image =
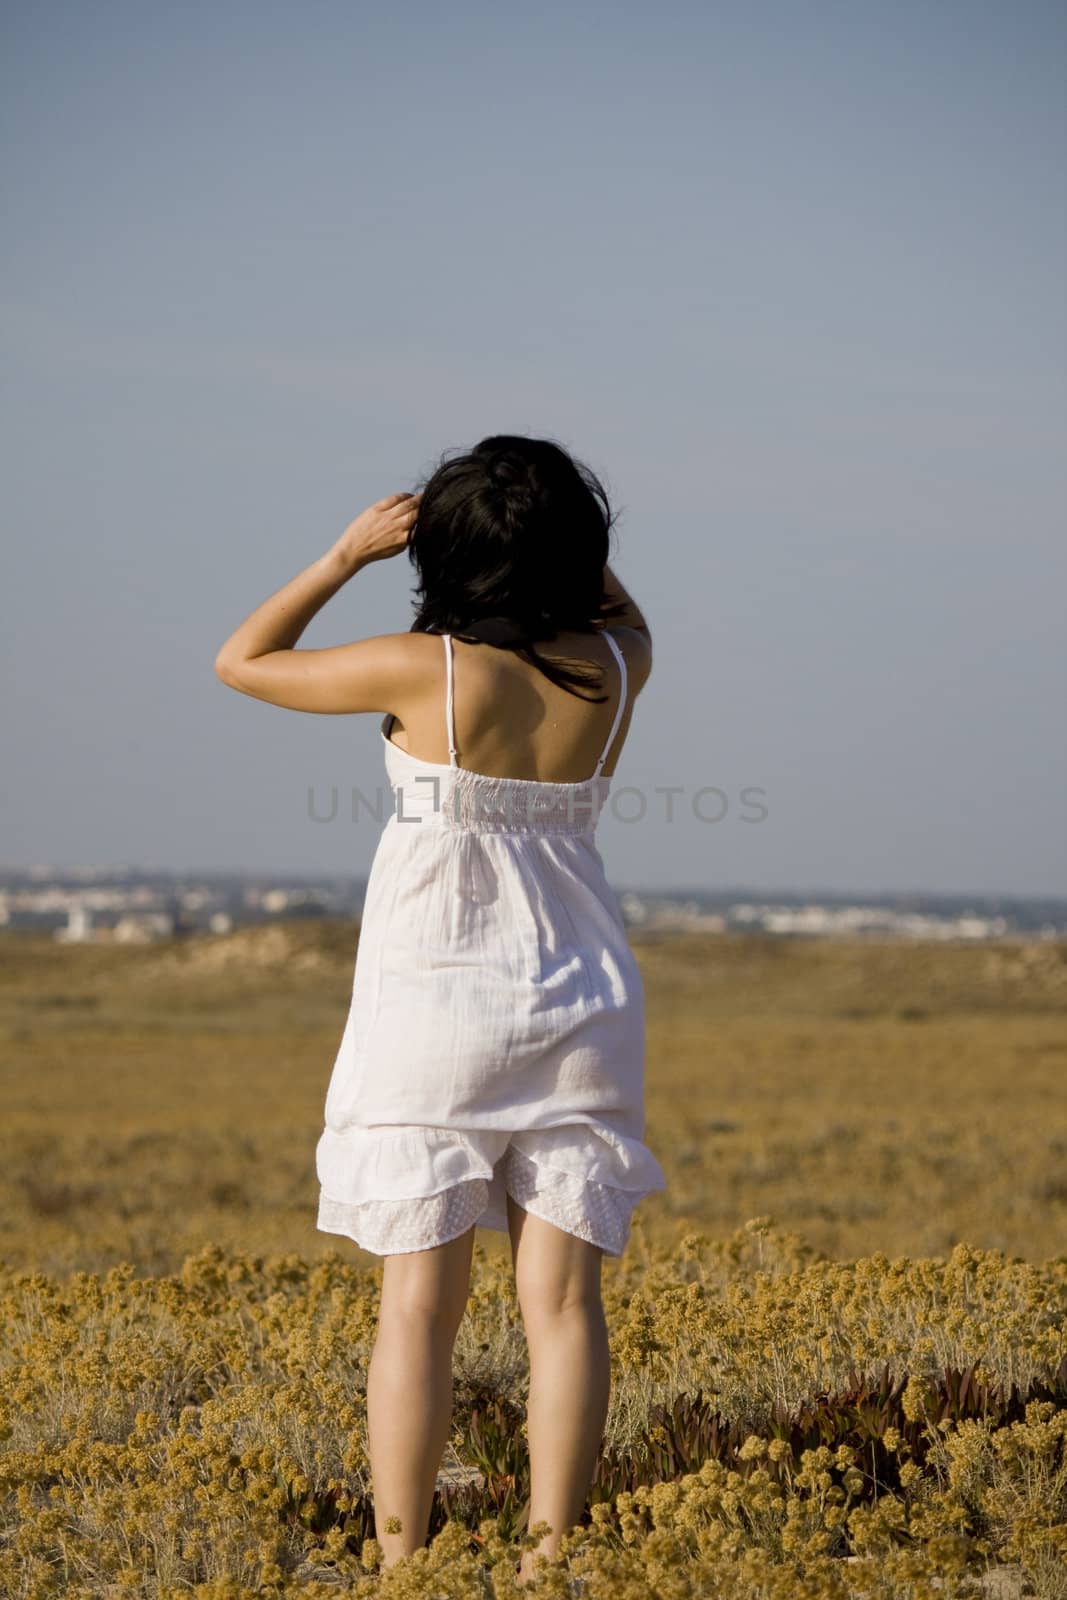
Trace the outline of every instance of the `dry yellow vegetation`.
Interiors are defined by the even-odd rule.
[[[615,1378],[601,1464],[587,1515],[534,1593],[611,1600],[824,1600],[1067,1595],[1067,1114],[1067,951],[1061,942],[923,945],[698,935],[634,937],[648,1000],[648,1140],[668,1171],[669,1190],[642,1203],[626,1255],[603,1266]],[[363,1377],[374,1333],[380,1263],[315,1226],[314,1146],[349,993],[357,930],[344,922],[300,922],[142,947],[80,946],[9,933],[0,939],[3,1126],[0,1135],[0,1592],[28,1600],[61,1595],[241,1600],[244,1595],[349,1593],[391,1597],[510,1596],[522,1517],[524,1348],[503,1235],[478,1233],[471,1301],[457,1344],[453,1439],[427,1549],[381,1576],[369,1512]]]

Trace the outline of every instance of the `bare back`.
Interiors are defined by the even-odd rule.
[[[453,638],[453,712],[458,766],[488,776],[554,783],[583,783],[593,771],[613,725],[619,704],[621,674],[610,644],[598,634],[566,633],[536,646],[539,654],[562,665],[600,668],[603,684],[575,694],[551,682],[538,668],[508,650]],[[386,714],[381,731],[394,745],[430,765],[448,765],[449,755],[445,714],[446,664],[437,635],[421,635],[435,647],[429,652],[422,692],[402,713]],[[601,770],[604,777],[611,776],[627,736],[634,701],[651,671],[651,653],[646,638],[634,628],[617,627],[610,630],[626,661],[627,693],[622,716]],[[597,704],[581,696],[602,693],[608,697]]]

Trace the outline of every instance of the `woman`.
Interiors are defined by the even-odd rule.
[[[648,623],[607,565],[612,516],[600,481],[552,441],[500,434],[439,465],[418,492],[387,495],[356,518],[329,551],[254,612],[219,651],[215,671],[231,688],[291,709],[323,713],[387,712],[380,731],[397,807],[384,826],[367,883],[348,1018],[331,1076],[316,1161],[321,1188],[317,1226],[385,1257],[378,1333],[368,1372],[368,1431],[376,1530],[387,1566],[425,1543],[437,1473],[451,1430],[453,1345],[467,1300],[475,1225],[509,1232],[519,1304],[530,1351],[528,1427],[532,1480],[528,1527],[544,1521],[551,1530],[520,1564],[520,1580],[531,1578],[535,1553],[555,1557],[563,1534],[580,1521],[603,1435],[610,1388],[608,1339],[601,1299],[600,1258],[622,1253],[636,1202],[666,1185],[662,1167],[643,1141],[644,1002],[642,984],[593,835],[652,655]],[[406,552],[417,572],[419,605],[411,629],[319,650],[294,648],[309,620],[340,587],[370,563]]]

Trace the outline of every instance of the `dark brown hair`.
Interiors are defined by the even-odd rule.
[[[561,632],[600,632],[603,622],[627,609],[624,602],[609,603],[602,584],[614,515],[601,482],[592,471],[551,440],[504,434],[485,437],[470,450],[441,460],[421,484],[418,514],[409,538],[408,555],[418,575],[418,607],[411,631],[440,632],[513,650],[570,693],[602,684],[600,669],[566,668],[539,655],[534,643],[553,639]],[[604,702],[607,694],[578,696]]]

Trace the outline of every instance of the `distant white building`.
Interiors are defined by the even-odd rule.
[[[169,936],[173,933],[175,919],[171,914],[159,912],[140,912],[123,915],[116,923],[112,933],[113,942],[126,943],[146,943],[156,938]]]
[[[68,907],[68,920],[66,926],[54,930],[54,938],[63,942],[84,942],[93,938],[92,911],[87,905],[75,903]]]
[[[641,924],[647,919],[648,913],[647,907],[641,897],[632,891],[622,893],[620,897],[620,907],[624,920],[633,924]]]
[[[276,888],[263,892],[260,902],[262,909],[272,914],[315,911],[322,911],[326,909],[321,893],[317,890],[298,888]]]

